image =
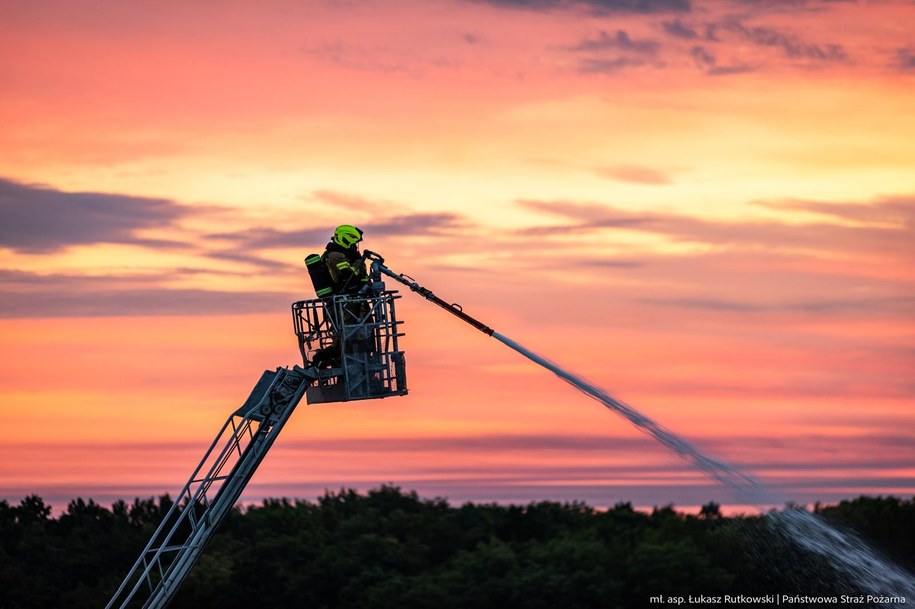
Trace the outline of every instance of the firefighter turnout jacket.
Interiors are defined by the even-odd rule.
[[[357,248],[345,248],[335,243],[329,242],[322,258],[325,264],[333,284],[333,295],[358,293],[368,282],[368,276],[365,265]]]

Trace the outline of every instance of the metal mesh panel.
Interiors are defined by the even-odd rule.
[[[347,296],[299,301],[292,305],[295,329],[304,363],[307,367],[319,351],[330,350],[337,354],[329,368],[321,370],[317,383],[308,389],[307,398],[309,403],[369,399],[407,394],[404,353],[398,347],[400,321],[396,319],[395,301],[401,297],[394,291],[384,291],[375,294]]]

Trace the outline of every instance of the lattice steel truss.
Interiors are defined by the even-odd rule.
[[[137,607],[145,609],[160,609],[167,605],[211,538],[238,498],[315,377],[312,372],[295,366],[292,370],[283,368],[264,372],[245,404],[229,417],[127,576],[108,604],[107,609]]]

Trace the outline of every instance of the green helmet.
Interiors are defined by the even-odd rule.
[[[335,229],[332,241],[338,245],[347,248],[353,247],[362,240],[363,231],[355,226],[349,225],[340,225]]]

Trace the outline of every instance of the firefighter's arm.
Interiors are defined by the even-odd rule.
[[[364,263],[360,262],[354,265],[345,256],[335,253],[327,256],[328,268],[337,290],[349,293],[358,291],[368,279],[365,272]]]

